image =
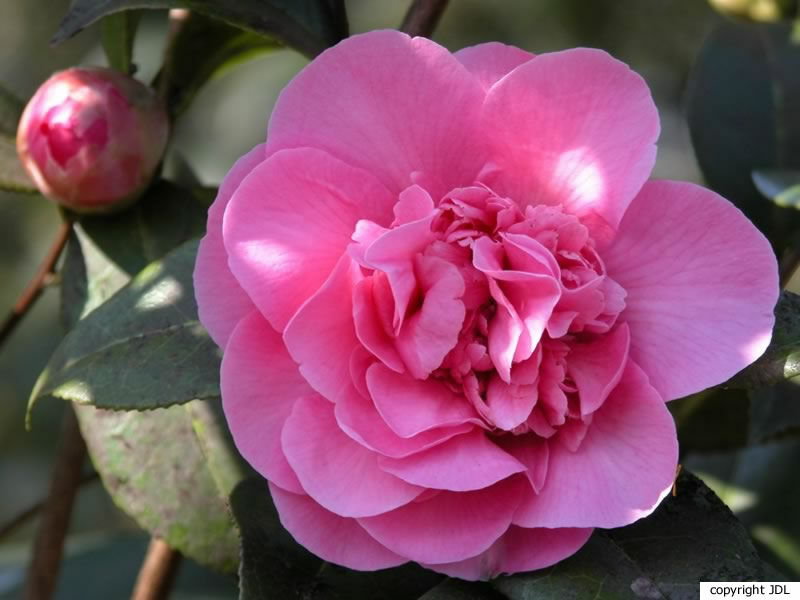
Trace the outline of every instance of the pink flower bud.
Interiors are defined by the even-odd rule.
[[[121,208],[133,201],[149,183],[165,149],[168,131],[167,116],[152,90],[135,80],[110,69],[92,67],[68,69],[54,74],[39,88],[25,109],[17,132],[17,148],[22,163],[42,193],[59,203],[78,212],[104,212]]]

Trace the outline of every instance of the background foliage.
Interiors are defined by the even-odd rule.
[[[164,82],[176,122],[173,143],[163,173],[170,181],[155,185],[140,204],[113,219],[85,219],[69,242],[63,264],[64,294],[50,290],[0,351],[0,526],[45,495],[59,419],[67,404],[50,395],[83,404],[78,414],[94,465],[101,471],[102,484],[88,483],[79,494],[57,598],[120,598],[128,596],[149,536],[141,528],[163,537],[192,559],[183,564],[173,598],[239,598],[234,573],[239,561],[238,540],[225,504],[229,501],[242,533],[242,598],[278,597],[341,598],[559,598],[694,597],[693,581],[732,578],[777,580],[800,577],[800,517],[794,509],[800,482],[794,474],[800,461],[800,405],[793,377],[799,373],[794,353],[800,345],[800,302],[786,295],[777,344],[762,366],[723,387],[674,402],[684,467],[699,475],[724,503],[691,474],[679,478],[678,491],[652,517],[629,528],[596,535],[580,554],[545,572],[497,580],[492,586],[452,582],[413,566],[365,576],[324,564],[297,546],[277,527],[262,485],[238,460],[220,423],[214,372],[218,354],[196,321],[188,271],[214,189],[235,159],[263,139],[267,118],[278,92],[312,55],[344,34],[334,1],[237,2],[142,0],[137,7],[193,6],[199,12],[173,43],[183,49],[160,71],[167,28],[164,10],[121,13],[92,24],[106,9],[124,6],[124,0],[79,0],[58,38],[87,29],[55,48],[47,46],[69,4],[66,0],[5,0],[0,9],[0,177],[22,191],[0,193],[0,308],[10,306],[41,258],[59,218],[50,203],[24,190],[27,180],[8,165],[15,118],[21,104],[52,71],[75,64],[105,64],[104,48],[116,69],[135,67],[138,79]],[[770,238],[785,266],[800,257],[800,115],[800,50],[790,19],[778,24],[731,20],[699,0],[511,0],[501,3],[461,0],[450,4],[433,38],[451,49],[495,39],[539,53],[578,45],[605,48],[646,77],[663,119],[655,177],[707,182],[742,208]],[[18,597],[36,520],[0,540],[0,599]],[[398,26],[407,5],[403,1],[348,0],[350,31]],[[151,365],[130,362],[131,334],[144,332],[141,343],[159,349]],[[288,6],[278,28],[254,17],[247,7]],[[752,20],[782,16],[751,12],[751,2],[715,2]],[[88,376],[94,361],[115,365],[113,382]],[[186,365],[182,378],[155,371],[165,361]],[[33,388],[31,433],[23,431],[28,399]],[[168,407],[141,413],[109,412],[110,408]],[[775,2],[788,18],[793,16],[793,2]],[[220,5],[225,23],[204,17]],[[83,317],[78,329],[62,342],[63,332]],[[199,40],[203,40],[204,60],[198,67]],[[789,290],[800,291],[800,282],[787,281]],[[147,382],[136,374],[150,368]],[[110,302],[88,314],[121,288]]]

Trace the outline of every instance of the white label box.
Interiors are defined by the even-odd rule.
[[[800,582],[700,582],[700,600],[800,600]]]

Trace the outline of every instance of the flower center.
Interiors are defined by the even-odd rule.
[[[587,364],[603,353],[603,360],[614,364],[602,371],[612,380],[627,359],[627,332],[613,326],[624,307],[625,291],[608,276],[587,228],[574,216],[555,206],[520,206],[483,185],[454,189],[436,207],[424,189],[413,185],[400,195],[390,229],[365,221],[359,222],[349,252],[362,267],[366,277],[355,287],[354,300],[355,330],[364,347],[390,368],[423,379],[437,379],[474,406],[491,432],[532,433],[547,438],[561,430],[569,446],[577,448],[599,403],[597,386],[583,382]]]

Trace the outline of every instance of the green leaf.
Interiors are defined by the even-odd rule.
[[[749,419],[750,400],[746,390],[713,388],[696,394],[670,402],[668,407],[676,422],[681,455],[693,451],[705,452],[740,448],[748,445],[750,424]]]
[[[184,21],[169,51],[164,70],[160,77],[167,77],[167,103],[171,114],[177,115],[183,112],[200,89],[211,78],[236,65],[260,54],[280,47],[280,43],[269,37],[240,29],[195,13],[190,13],[189,17]]]
[[[24,108],[24,103],[11,92],[0,86],[0,133],[10,138],[16,137],[17,127]]]
[[[108,15],[102,20],[101,41],[108,60],[109,66],[125,74],[133,74],[132,63],[133,45],[140,14],[136,11],[124,11]]]
[[[79,220],[85,232],[108,258],[121,269],[130,275],[136,274],[152,262],[162,257],[168,252],[185,241],[203,235],[205,231],[208,203],[192,191],[162,179],[153,185],[141,199],[128,209],[118,214],[98,216],[85,216]]]
[[[730,506],[754,539],[756,547],[763,557],[796,580],[800,575],[800,522],[797,518],[797,499],[800,494],[800,480],[797,476],[797,466],[800,462],[800,439],[787,439],[733,452],[694,455],[687,458],[685,464],[706,481],[711,488]]]
[[[476,582],[470,582],[454,579],[447,579],[423,595],[419,600],[505,600],[505,596],[501,595],[487,584]]]
[[[170,544],[197,561],[220,570],[233,571],[238,563],[238,542],[226,505],[229,494],[241,478],[250,472],[235,450],[223,418],[220,401],[216,398],[150,412],[118,412],[76,406],[78,417],[94,464],[116,504],[153,535],[164,537]],[[77,226],[68,243],[62,271],[62,317],[68,327],[73,327],[81,316],[91,315],[76,328],[80,330],[93,318],[92,311],[99,307],[130,281],[130,276],[107,258],[100,248]],[[174,262],[174,255],[162,262],[167,271]],[[192,244],[175,252],[193,253]],[[148,372],[140,372],[139,377],[146,378]]]
[[[165,539],[171,546],[200,563],[225,572],[235,571],[238,561],[238,543],[234,524],[227,509],[227,484],[221,485],[212,470],[212,465],[223,463],[235,464],[238,459],[225,439],[215,439],[211,445],[208,439],[224,429],[224,425],[204,429],[204,442],[199,442],[195,425],[197,411],[205,412],[205,418],[211,418],[208,406],[203,402],[197,401],[185,406],[176,406],[153,412],[122,412],[103,410],[88,406],[76,407],[81,429],[93,462],[114,502],[152,535]],[[205,453],[213,447],[214,456],[208,457]]]
[[[752,172],[753,182],[760,193],[765,197],[771,200],[777,205],[783,207],[800,208],[800,170],[784,169],[759,169]]]
[[[109,300],[82,319],[60,344],[37,382],[29,402],[29,412],[39,398],[52,396],[102,408],[143,410],[185,403],[195,399],[212,398],[219,395],[220,352],[197,319],[192,282],[192,275],[198,242],[194,241],[183,245],[162,259],[151,264]]]
[[[765,203],[750,176],[755,169],[787,169],[800,168],[800,114],[794,109],[800,102],[800,71],[796,68],[800,58],[800,47],[791,43],[791,27],[787,24],[745,24],[723,20],[708,38],[695,64],[690,78],[688,98],[688,119],[692,141],[699,164],[709,185],[744,211],[780,250],[800,218],[795,212],[780,213],[783,209]]]
[[[122,287],[130,281],[130,276],[109,260],[83,231],[79,225],[75,225],[68,240],[60,273],[61,284],[60,311],[61,320],[65,330],[69,330],[82,318],[108,299]]]
[[[402,600],[418,597],[442,580],[442,576],[410,563],[397,568],[368,573],[356,572],[326,563],[298,545],[280,524],[277,513],[271,500],[266,481],[258,476],[240,482],[231,495],[230,504],[241,535],[240,600],[255,600],[279,598],[304,598],[308,600],[366,598],[373,600]]]
[[[709,0],[709,2],[718,12],[738,18],[764,22],[769,22],[792,18],[797,15],[797,5],[796,0],[733,0]]]
[[[16,149],[16,142],[13,138],[0,133],[0,190],[28,193],[34,194],[39,192],[35,184],[24,169],[19,159]]]
[[[751,402],[750,429],[750,441],[755,444],[773,440],[800,433],[800,380],[798,378],[780,382],[773,386],[750,391]]]
[[[224,21],[232,25],[257,33],[272,36],[290,46],[311,57],[347,36],[347,24],[342,2],[329,0],[238,0],[234,2],[215,0],[75,0],[51,42],[57,44],[71,37],[93,22],[104,16],[128,9],[157,9],[186,8]]]
[[[721,387],[735,387],[755,389],[769,386],[800,375],[800,296],[783,290],[775,309],[776,320],[770,345],[761,357],[730,380]]]
[[[668,497],[652,515],[625,528],[606,531],[597,530],[588,543],[574,556],[548,569],[495,579],[492,585],[511,600],[584,600],[638,600],[642,598],[669,600],[693,600],[698,597],[698,581],[763,581],[765,576],[764,566],[743,527],[715,494],[693,475],[683,474],[677,480],[677,497]]]

